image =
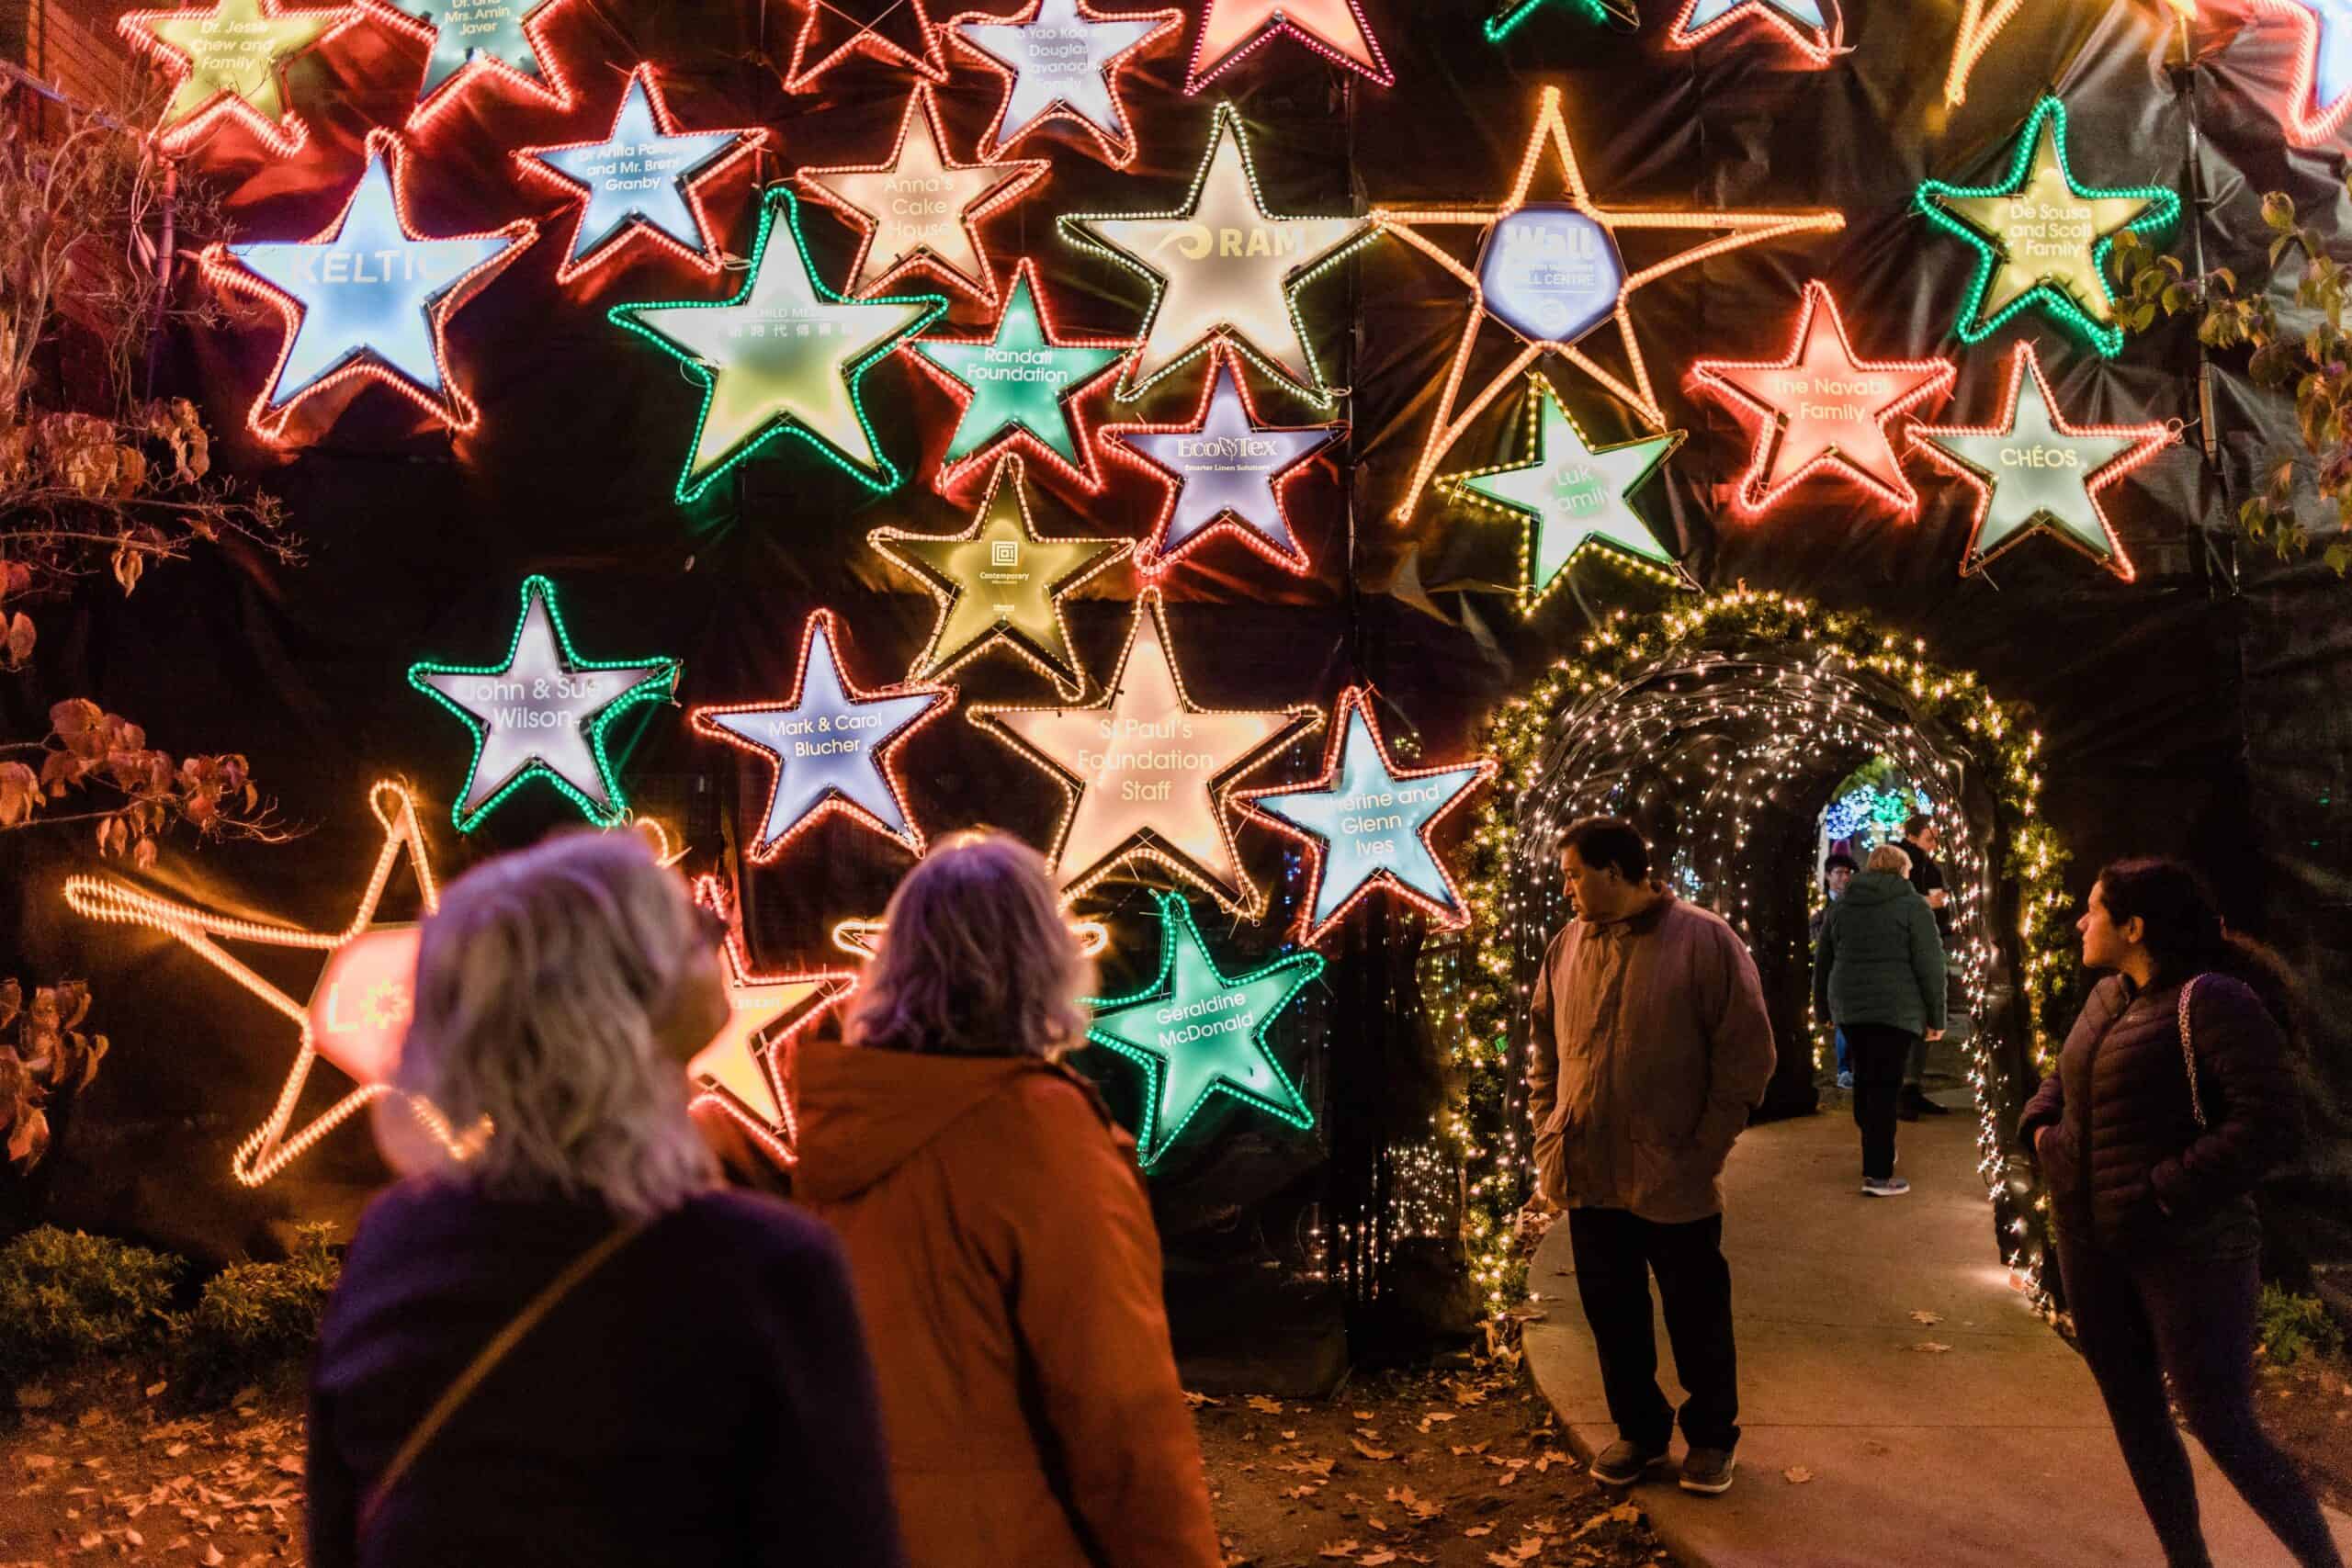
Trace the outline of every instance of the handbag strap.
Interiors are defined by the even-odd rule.
[[[357,1532],[364,1535],[389,1495],[447,1423],[508,1354],[559,1303],[644,1227],[644,1221],[632,1221],[613,1230],[573,1259],[486,1343],[422,1418],[376,1479],[362,1502],[357,1517]]]
[[[2199,1132],[2207,1129],[2208,1123],[2199,1088],[2197,1064],[2192,1040],[2191,1011],[2192,998],[2199,976],[2192,976],[2180,989],[2177,1001],[2178,1032],[2182,1045],[2192,1113]]]

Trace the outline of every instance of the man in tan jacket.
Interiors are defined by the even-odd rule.
[[[1690,1397],[1679,1414],[1689,1449],[1679,1479],[1683,1489],[1713,1495],[1730,1488],[1738,1427],[1729,1269],[1721,1251],[1724,1161],[1772,1074],[1776,1051],[1756,967],[1742,941],[1719,916],[1680,901],[1650,876],[1650,848],[1631,823],[1595,817],[1573,823],[1563,837],[1562,867],[1577,915],[1551,942],[1532,997],[1528,1079],[1540,1200],[1567,1213],[1580,1298],[1597,1344],[1608,1404],[1621,1438],[1595,1459],[1591,1474],[1605,1484],[1629,1485],[1666,1464],[1676,1413],[1659,1389],[1648,1275],[1655,1270],[1679,1377]]]

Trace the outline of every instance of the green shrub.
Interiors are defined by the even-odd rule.
[[[107,1238],[41,1225],[0,1247],[0,1382],[13,1382],[42,1371],[96,1357],[153,1349],[162,1342],[174,1324],[168,1310],[182,1260]]]
[[[176,1346],[177,1375],[194,1396],[217,1395],[236,1385],[302,1368],[315,1343],[324,1308],[339,1275],[339,1261],[330,1247],[331,1225],[300,1226],[290,1257],[286,1261],[232,1264],[206,1283],[195,1310],[184,1321]]]
[[[2257,1334],[2265,1357],[2271,1364],[2282,1367],[2293,1365],[2305,1355],[2330,1356],[2342,1348],[2342,1333],[2319,1299],[2288,1291],[2275,1284],[2264,1284],[2259,1301]]]

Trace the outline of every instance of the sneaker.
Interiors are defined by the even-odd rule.
[[[1838,1089],[1851,1091],[1855,1087],[1853,1075],[1849,1072],[1839,1072],[1835,1080]]]
[[[1707,1495],[1720,1495],[1732,1486],[1736,1458],[1733,1451],[1726,1450],[1694,1448],[1689,1450],[1680,1468],[1679,1482],[1681,1490]]]
[[[1631,1487],[1651,1472],[1668,1466],[1668,1455],[1664,1449],[1651,1450],[1622,1438],[1602,1450],[1592,1461],[1589,1470],[1590,1476],[1600,1484],[1617,1487]]]
[[[1910,1182],[1897,1176],[1885,1179],[1864,1178],[1861,1189],[1862,1195],[1875,1197],[1898,1197],[1907,1194],[1910,1190]]]

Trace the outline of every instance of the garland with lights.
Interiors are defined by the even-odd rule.
[[[1508,1077],[1522,1005],[1515,964],[1523,942],[1549,933],[1524,933],[1513,913],[1514,843],[1522,800],[1543,783],[1543,762],[1563,713],[1664,665],[1679,653],[1726,648],[1795,647],[1832,670],[1868,673],[1899,691],[1917,720],[1940,725],[1980,768],[1995,797],[1999,879],[2015,896],[2019,992],[2034,1069],[2048,1072],[2057,1051],[2045,1020],[2074,960],[2063,917],[2064,849],[2039,814],[2041,736],[1969,672],[1944,669],[1922,658],[1923,645],[1884,631],[1862,615],[1823,611],[1800,599],[1742,588],[1644,615],[1623,611],[1489,716],[1477,750],[1500,762],[1497,786],[1476,807],[1463,875],[1473,920],[1455,946],[1426,952],[1420,977],[1450,1060],[1453,1092],[1442,1130],[1462,1167],[1463,1236],[1470,1269],[1490,1315],[1503,1315],[1526,1299],[1526,1262],[1516,1245],[1514,1219],[1527,1194],[1531,1144]],[[2003,1233],[2003,1252],[2020,1287],[2039,1294],[2047,1207],[2036,1196]],[[2008,1166],[1997,1129],[1986,1122],[1979,1168],[1997,1195]]]

